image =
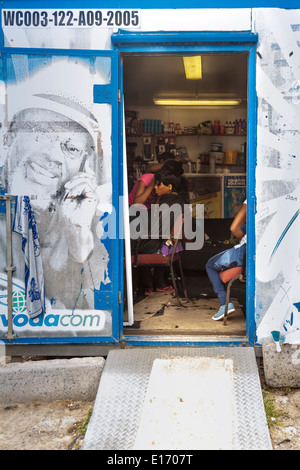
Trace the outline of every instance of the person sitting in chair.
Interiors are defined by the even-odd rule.
[[[232,223],[230,229],[234,236],[240,239],[240,243],[228,250],[226,250],[216,255],[209,259],[206,265],[206,271],[211,282],[214,290],[220,302],[220,307],[217,313],[211,318],[214,320],[219,320],[223,319],[225,313],[226,295],[226,290],[224,285],[220,278],[220,272],[233,267],[241,266],[246,245],[246,238],[245,227],[247,207],[247,203],[245,200],[242,206]],[[235,307],[229,298],[228,310],[228,314],[235,312]]]
[[[184,205],[187,201],[184,196],[176,192],[181,189],[182,180],[181,182],[182,167],[179,162],[174,162],[172,168],[164,167],[154,175],[155,181],[154,188],[157,195],[157,202],[154,204],[149,212],[148,225],[148,233],[143,235],[137,240],[132,240],[132,253],[140,254],[141,253],[163,253],[165,248],[167,248],[171,233],[177,216],[184,213]],[[172,286],[168,286],[165,277],[165,268],[155,268],[154,273],[154,279],[149,273],[149,269],[143,270],[143,282],[146,288],[145,294],[148,295],[152,293],[155,285],[157,291],[173,291]]]
[[[159,161],[156,165],[152,165],[149,169],[149,172],[142,175],[138,179],[131,191],[129,195],[129,205],[137,204],[144,205],[146,209],[150,209],[152,204],[155,204],[157,200],[157,195],[154,189],[155,182],[154,173],[162,169],[162,168],[168,161],[175,162],[175,156],[171,153],[165,152],[158,157]]]

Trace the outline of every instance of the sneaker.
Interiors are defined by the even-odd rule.
[[[224,318],[225,312],[225,305],[222,305],[219,309],[219,310],[212,318],[212,320],[220,320]],[[235,307],[234,306],[230,301],[228,305],[228,310],[227,315],[235,311]]]

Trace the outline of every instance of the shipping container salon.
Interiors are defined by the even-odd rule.
[[[0,59],[1,113],[1,240],[0,342],[13,356],[29,352],[39,354],[92,354],[100,349],[142,346],[260,346],[276,332],[288,344],[300,342],[300,248],[299,244],[300,162],[300,10],[294,1],[275,1],[217,2],[210,9],[202,2],[120,2],[38,1],[2,1],[1,16],[1,55]],[[164,256],[164,264],[157,266],[151,256],[141,266],[132,250],[132,230],[139,230],[129,204],[129,195],[142,175],[153,174],[163,166],[161,155],[167,153],[180,162],[183,171],[181,181],[189,195],[189,215],[184,214],[184,235],[173,240],[173,255]],[[230,231],[231,223],[245,202],[247,210],[247,244],[243,263],[244,275],[230,283],[230,294],[235,310],[220,321],[212,320],[220,305],[206,271],[206,264],[212,256],[236,246],[238,241]],[[151,295],[146,295],[146,272],[156,284],[157,268],[163,272],[166,288],[152,290]],[[189,76],[188,62],[200,75]],[[178,238],[182,250],[176,252]]]

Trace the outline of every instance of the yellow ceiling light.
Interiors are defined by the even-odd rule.
[[[183,59],[185,71],[186,78],[191,80],[202,79],[202,65],[201,56],[185,56],[187,57],[183,57]]]
[[[154,98],[154,105],[171,106],[227,106],[233,106],[240,105],[241,100],[235,99],[175,99],[167,98],[169,99],[158,98]]]

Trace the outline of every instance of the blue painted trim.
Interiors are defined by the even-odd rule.
[[[142,4],[137,0],[101,0],[101,4],[96,0],[90,0],[83,2],[79,0],[65,0],[61,2],[58,0],[27,0],[26,2],[21,0],[4,0],[2,3],[2,8],[35,9],[42,8],[47,9],[62,9],[66,8],[75,9],[87,9],[91,8],[102,9],[133,9],[131,8],[140,9],[183,9],[198,8],[200,9],[213,8],[217,9],[222,8],[270,8],[295,9],[299,8],[299,0],[245,0],[241,2],[237,0],[216,0],[212,5],[208,5],[206,0],[186,0],[183,5],[179,0],[165,0],[162,2],[158,0],[143,0]]]
[[[111,104],[113,99],[112,88],[111,84],[107,84],[103,85],[95,84],[93,88],[93,99],[94,103],[107,103]]]
[[[118,55],[118,88],[120,96],[120,101],[118,111],[119,134],[118,135],[118,154],[119,176],[119,197],[124,195],[123,173],[124,169],[123,164],[124,155],[123,154],[123,64],[120,58],[120,53],[121,52],[117,51]],[[123,211],[123,207],[118,206],[119,208],[119,218],[120,238],[119,242],[120,246],[119,273],[119,281],[121,296],[119,308],[119,334],[121,335],[123,331],[124,311],[124,299],[125,295],[124,290],[125,286],[124,277],[125,279],[124,268],[124,242],[123,244],[124,236]]]
[[[21,338],[11,341],[0,339],[7,345],[13,345],[17,344],[30,345],[39,345],[64,344],[68,345],[73,344],[94,344],[116,347],[121,347],[124,345],[132,347],[209,347],[234,347],[253,346],[247,339],[246,337],[242,337],[223,339],[219,339],[214,336],[212,340],[200,339],[193,339],[192,335],[190,338],[185,337],[181,339],[175,336],[172,338],[167,338],[163,336],[159,337],[143,336],[124,336],[118,341],[109,336],[104,337],[69,337],[57,338],[53,337],[45,338]]]
[[[210,54],[224,52],[233,53],[248,52],[250,47],[245,44],[234,44],[234,51],[232,45],[223,45],[221,50],[219,45],[180,45],[170,45],[172,46],[165,45],[161,45],[155,44],[150,46],[146,44],[147,45],[133,45],[121,45],[120,50],[121,52],[125,53],[129,52],[133,54],[138,54],[151,55],[155,54],[166,55],[173,53],[183,54],[194,53],[199,52],[201,46],[201,54]],[[114,47],[118,47],[118,45],[114,45]]]
[[[4,35],[2,27],[2,8],[0,8],[0,48],[3,48],[4,44]]]
[[[164,43],[164,45],[177,43],[182,44],[184,34],[184,42],[187,43],[191,42],[204,43],[245,43],[249,44],[258,42],[258,34],[249,31],[233,32],[212,31],[206,32],[202,31],[198,32],[187,32],[181,31],[150,33],[129,32],[126,30],[119,30],[119,32],[112,34],[111,41],[113,45],[117,44],[121,47],[127,44],[152,44],[157,43],[159,44]]]
[[[87,343],[98,344],[109,343],[114,344],[118,344],[118,340],[110,336],[104,336],[102,337],[96,336],[94,337],[44,337],[46,338],[39,337],[35,337],[17,338],[11,341],[9,341],[3,338],[0,338],[1,342],[3,342],[8,345],[21,344],[30,344],[28,345],[37,344],[41,345],[44,344],[83,344]]]
[[[143,47],[145,52],[150,55],[157,51],[160,46],[160,51],[165,54],[180,53],[183,51],[187,53],[196,51],[200,53],[206,52],[213,53],[236,53],[242,51],[249,51],[248,68],[248,90],[247,129],[248,133],[247,138],[247,151],[248,155],[247,164],[247,200],[247,215],[248,219],[247,226],[247,262],[248,266],[247,277],[247,304],[246,327],[247,337],[250,345],[254,345],[256,332],[255,313],[255,203],[255,179],[256,157],[256,111],[257,107],[256,98],[256,40],[251,41],[251,44],[244,44],[235,37],[236,41],[231,44],[224,44],[227,33],[219,34],[219,44],[193,45],[188,44],[189,33],[178,33],[175,39],[185,45],[178,46],[174,45],[168,46],[167,41],[163,41],[163,45],[157,46],[157,38],[165,38],[164,32],[157,35],[151,35],[153,42],[149,40],[149,43]],[[137,41],[139,35],[135,34],[134,42],[127,47],[126,41],[126,52],[137,53],[141,52],[140,44]],[[124,53],[123,43],[119,43],[115,41],[113,46]],[[159,343],[159,339],[150,338],[147,340],[143,336],[146,346],[148,341]],[[205,340],[201,344],[211,344],[209,341]],[[144,39],[145,34],[141,34],[141,41],[145,40]],[[236,341],[235,337],[227,340],[230,341]],[[128,341],[133,341],[133,339],[128,336]],[[241,32],[241,38],[246,37]],[[146,36],[150,39],[150,35]]]
[[[247,122],[247,288],[246,309],[247,313],[246,320],[246,329],[248,333],[249,341],[253,344],[255,343],[256,335],[255,308],[255,255],[256,251],[255,238],[255,216],[256,210],[255,175],[257,160],[257,106],[256,83],[256,47],[253,46],[250,50],[248,60],[248,81]]]
[[[125,336],[122,338],[127,345],[134,346],[153,346],[151,347],[159,346],[163,347],[164,346],[185,347],[183,346],[194,347],[208,347],[206,346],[214,347],[221,346],[223,347],[234,346],[238,347],[243,346],[252,346],[246,337],[239,337],[233,338],[229,337],[225,339],[220,339],[216,336],[212,337],[212,339],[196,339],[192,336],[188,338],[189,337],[180,338],[175,336],[171,338],[169,337],[167,338],[163,336],[159,337],[159,336],[154,337],[152,336]]]
[[[123,270],[123,240],[119,237],[121,221],[119,215],[119,204],[120,178],[123,178],[123,172],[120,166],[119,141],[118,128],[117,124],[119,120],[119,111],[118,94],[119,84],[118,80],[119,74],[119,53],[116,51],[111,51],[112,55],[111,72],[111,88],[112,110],[112,127],[111,131],[112,137],[112,205],[115,210],[115,232],[117,236],[112,241],[112,253],[110,253],[112,260],[112,283],[113,297],[112,320],[112,330],[113,338],[120,340],[121,332],[119,321],[120,321],[120,310],[123,302],[119,303],[119,291],[123,293],[123,284],[121,284],[122,276],[119,272]]]
[[[86,50],[87,49],[67,49],[33,48],[23,48],[17,47],[19,48],[9,47],[0,47],[0,53],[14,54],[35,55],[41,55],[62,56],[66,55],[67,56],[91,56],[112,57],[113,54],[112,51],[106,51],[90,49]]]

